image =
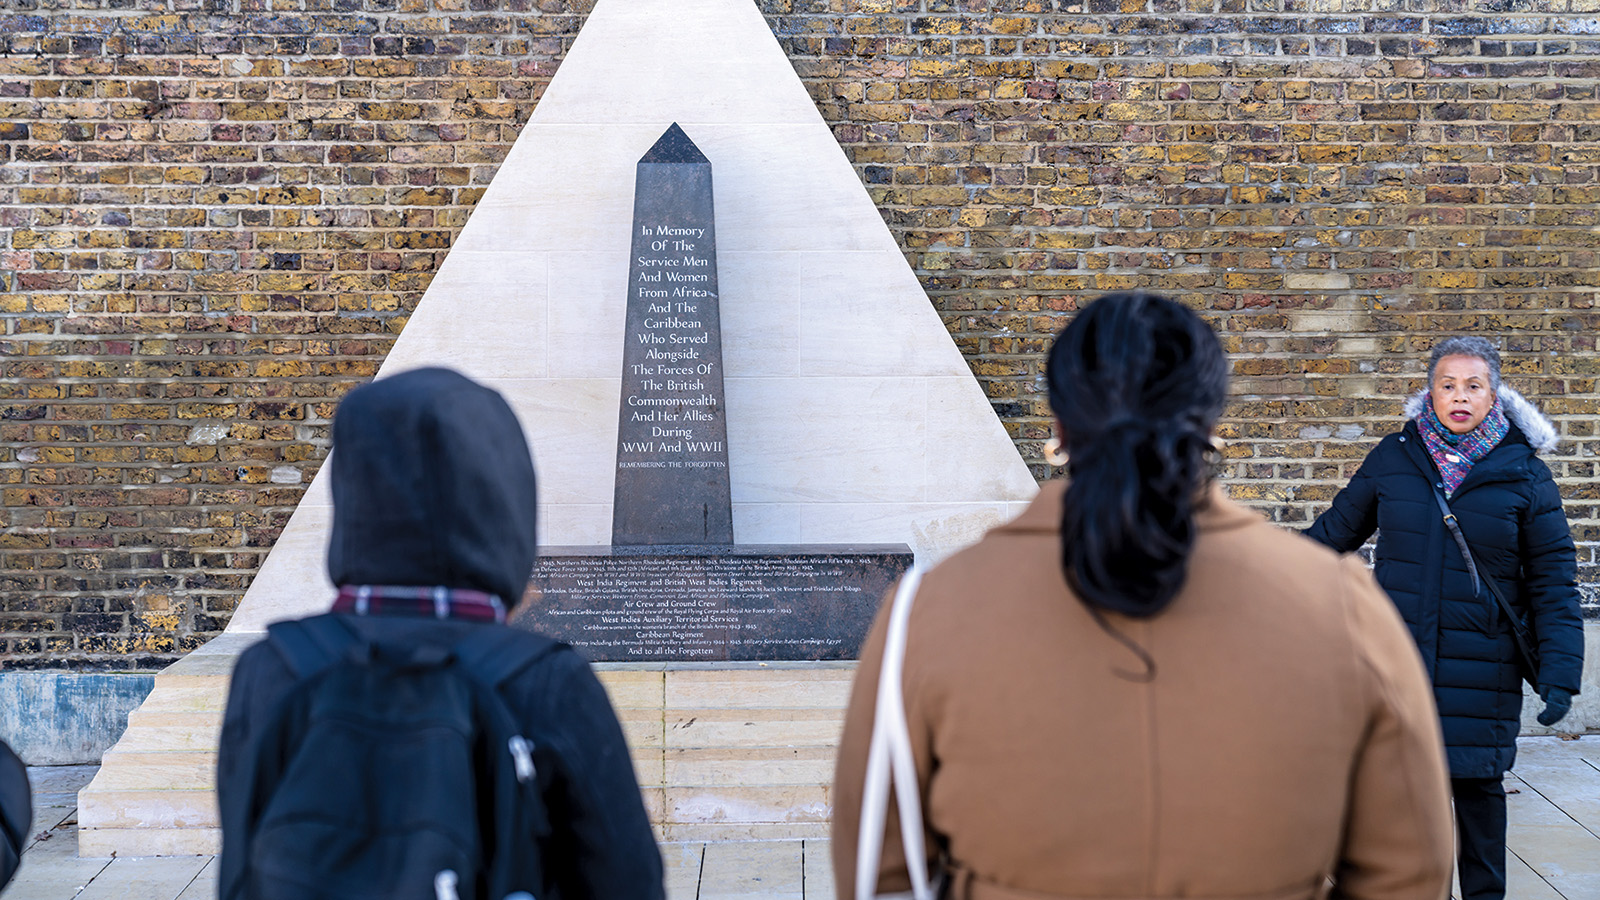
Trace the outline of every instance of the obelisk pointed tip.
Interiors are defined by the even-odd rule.
[[[673,123],[638,162],[645,163],[705,163],[710,162],[677,123]]]

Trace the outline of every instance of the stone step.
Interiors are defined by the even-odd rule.
[[[658,834],[665,840],[752,840],[777,839],[781,836],[825,837],[827,833],[831,812],[831,783],[788,785],[720,785],[674,786],[663,789],[663,809],[656,821]]]
[[[91,829],[142,828],[158,829],[189,828],[217,829],[220,825],[214,791],[208,788],[193,787],[189,789],[133,790],[102,790],[95,792],[99,802],[92,808],[79,806],[79,826],[84,832]]]
[[[126,751],[114,749],[106,753],[99,773],[79,795],[80,804],[87,802],[98,792],[108,790],[213,789],[215,782],[216,750]]]
[[[703,787],[730,785],[754,786],[824,784],[832,782],[835,754],[831,748],[717,747],[667,750],[664,786]]]
[[[218,745],[221,732],[221,720],[199,724],[182,720],[162,724],[132,723],[111,752],[182,751],[194,751],[213,752]]]
[[[763,840],[826,837],[835,751],[854,666],[840,663],[774,664],[605,664],[595,667],[623,726],[647,809],[662,840]],[[256,637],[225,635],[163,671],[145,704],[129,716],[130,727],[116,746],[106,753],[98,775],[79,795],[83,846],[105,855],[155,855],[215,852],[217,839],[214,794],[217,739],[235,653],[252,644]]]
[[[705,824],[693,823],[676,823],[656,826],[655,831],[658,841],[694,841],[727,842],[780,840],[827,840],[830,836],[830,825],[825,821],[815,823],[801,822],[766,823],[752,822],[729,822]],[[755,900],[749,896],[739,900]]]
[[[220,715],[226,706],[227,679],[209,679],[217,683],[176,683],[164,681],[158,676],[153,691],[131,716],[144,712],[206,713]]]
[[[811,669],[766,667],[742,669],[725,668],[667,670],[664,709],[671,711],[702,709],[780,709],[785,708],[842,709],[846,706],[854,669],[835,663],[815,663]]]
[[[649,709],[660,710],[664,704],[666,673],[663,669],[645,670],[633,668],[621,668],[614,666],[596,666],[597,677],[606,691],[613,707],[619,711],[634,709]]]
[[[658,751],[666,745],[666,732],[661,708],[651,709],[616,709],[617,716],[629,746],[637,750],[653,750]]]
[[[820,709],[787,708],[783,709],[682,709],[668,711],[665,738],[667,748],[753,747],[833,747],[837,745],[843,724],[843,710],[832,708]]]
[[[81,829],[79,833],[79,857],[134,857],[214,855],[220,852],[221,838],[220,828],[179,828],[138,827],[134,828],[109,828]]]
[[[223,711],[206,709],[171,710],[141,707],[128,714],[128,729],[145,728],[205,728],[220,731],[223,719]]]

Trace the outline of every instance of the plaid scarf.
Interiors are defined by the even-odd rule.
[[[1425,399],[1423,412],[1417,417],[1419,429],[1425,444],[1443,480],[1447,497],[1453,495],[1475,463],[1485,457],[1508,434],[1509,424],[1497,395],[1492,408],[1479,425],[1466,434],[1457,434],[1450,431],[1437,416],[1430,398]]]
[[[499,597],[479,591],[441,587],[346,585],[341,586],[331,611],[338,613],[415,616],[483,622],[504,623],[507,611]]]

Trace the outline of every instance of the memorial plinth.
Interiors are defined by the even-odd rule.
[[[595,662],[835,660],[854,659],[882,597],[912,561],[905,545],[802,545],[796,546],[734,545],[712,552],[697,546],[634,548],[544,547],[533,579],[539,595],[521,609],[515,621],[566,641]]]

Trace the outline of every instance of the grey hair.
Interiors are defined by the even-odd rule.
[[[1473,357],[1484,361],[1489,369],[1492,389],[1498,391],[1501,385],[1501,361],[1498,349],[1487,339],[1475,336],[1459,336],[1448,338],[1434,345],[1428,365],[1427,384],[1432,385],[1437,364],[1443,357],[1457,355]]]

